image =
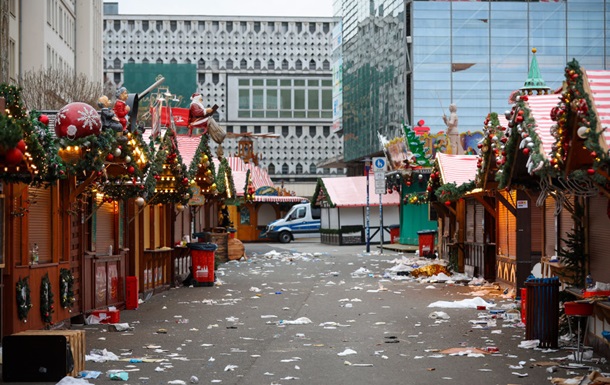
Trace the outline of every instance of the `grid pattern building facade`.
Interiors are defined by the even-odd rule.
[[[275,181],[314,183],[319,177],[343,174],[343,169],[319,169],[315,167],[325,159],[342,154],[342,137],[331,132],[332,110],[331,37],[336,18],[263,17],[123,15],[107,9],[104,18],[104,74],[106,81],[116,88],[125,82],[123,67],[125,63],[196,64],[197,89],[209,105],[218,104],[217,119],[228,132],[258,134],[278,134],[280,138],[258,138],[254,139],[261,166],[266,168]],[[226,154],[237,153],[237,139],[227,138],[223,144]]]

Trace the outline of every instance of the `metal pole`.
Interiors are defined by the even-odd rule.
[[[379,205],[380,225],[380,251],[382,255],[383,253],[384,235],[383,218],[383,214],[382,195],[384,194],[379,194]]]
[[[370,197],[369,188],[369,183],[370,165],[371,159],[367,157],[365,160],[366,187],[366,252],[369,253],[370,251],[370,210],[369,195]]]

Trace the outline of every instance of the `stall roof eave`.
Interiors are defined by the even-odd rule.
[[[366,176],[359,176],[357,177],[349,177],[321,178],[321,183],[323,183],[326,191],[329,195],[327,199],[331,202],[333,207],[367,207]],[[379,206],[379,196],[375,192],[375,183],[373,175],[369,175],[369,206]],[[390,194],[382,194],[382,205],[387,206],[398,206],[400,203],[400,195],[395,192]]]

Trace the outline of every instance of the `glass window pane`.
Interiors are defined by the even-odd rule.
[[[307,82],[308,86],[317,87],[319,84],[319,80],[317,79],[309,79]]]
[[[319,108],[319,91],[310,89],[309,91],[308,89],[308,107],[306,107],[310,110],[318,110]]]
[[[332,114],[332,90],[322,90],[322,109],[326,111],[327,110],[331,111],[331,116]]]
[[[262,86],[264,85],[263,80],[264,79],[253,79],[252,82],[253,86]]]
[[[304,111],[295,111],[294,114],[294,118],[305,118],[306,116],[306,112]]]
[[[304,110],[305,108],[305,90],[301,89],[296,89],[294,92],[294,108],[298,110]]]
[[[250,111],[240,110],[238,112],[238,117],[243,118],[250,118]]]
[[[295,79],[294,81],[294,85],[297,86],[305,86],[305,80],[301,79]]]
[[[267,79],[267,86],[277,86],[277,79]]]
[[[280,103],[280,108],[283,110],[287,110],[292,109],[291,92],[291,90],[281,90],[281,95],[280,93],[281,98]]]
[[[240,89],[239,92],[239,109],[241,110],[250,108],[250,103],[249,90],[247,89]]]
[[[256,111],[252,111],[252,117],[255,118],[264,118],[264,117],[265,114],[263,110],[254,110]]]
[[[271,111],[267,110],[266,113],[266,117],[269,118],[277,118],[278,116],[278,111]]]
[[[281,110],[280,113],[280,117],[283,118],[291,118],[292,116],[292,111],[290,110]]]
[[[249,79],[239,79],[238,84],[240,86],[249,86],[250,82],[249,84]]]
[[[277,90],[267,90],[267,104],[266,108],[269,109],[276,110],[278,107],[278,103]]]
[[[263,109],[264,107],[264,90],[262,89],[253,89],[252,92],[253,92],[252,103],[252,109]]]
[[[290,79],[281,79],[280,82],[280,86],[288,86],[288,87],[292,86],[292,84]]]
[[[331,87],[332,85],[332,80],[322,80],[322,86],[325,87]]]

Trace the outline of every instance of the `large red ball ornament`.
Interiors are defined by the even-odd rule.
[[[12,148],[8,150],[7,150],[5,154],[5,160],[7,164],[13,166],[17,165],[22,162],[23,157],[23,153],[17,148]]]
[[[129,174],[133,174],[135,171],[135,170],[134,166],[129,166],[127,170]]]
[[[591,175],[595,174],[596,170],[595,172],[595,169],[589,168],[587,171],[588,174]]]
[[[40,115],[38,119],[41,123],[47,126],[48,126],[49,121],[49,117],[46,115]]]
[[[99,114],[94,108],[87,104],[79,102],[75,102],[67,105],[60,109],[57,115],[55,126],[55,130],[57,137],[62,138],[66,137],[70,139],[75,139],[92,135],[99,135],[101,128],[101,122]]]
[[[27,148],[25,141],[22,139],[17,143],[16,148],[20,150],[21,152],[25,153]]]

